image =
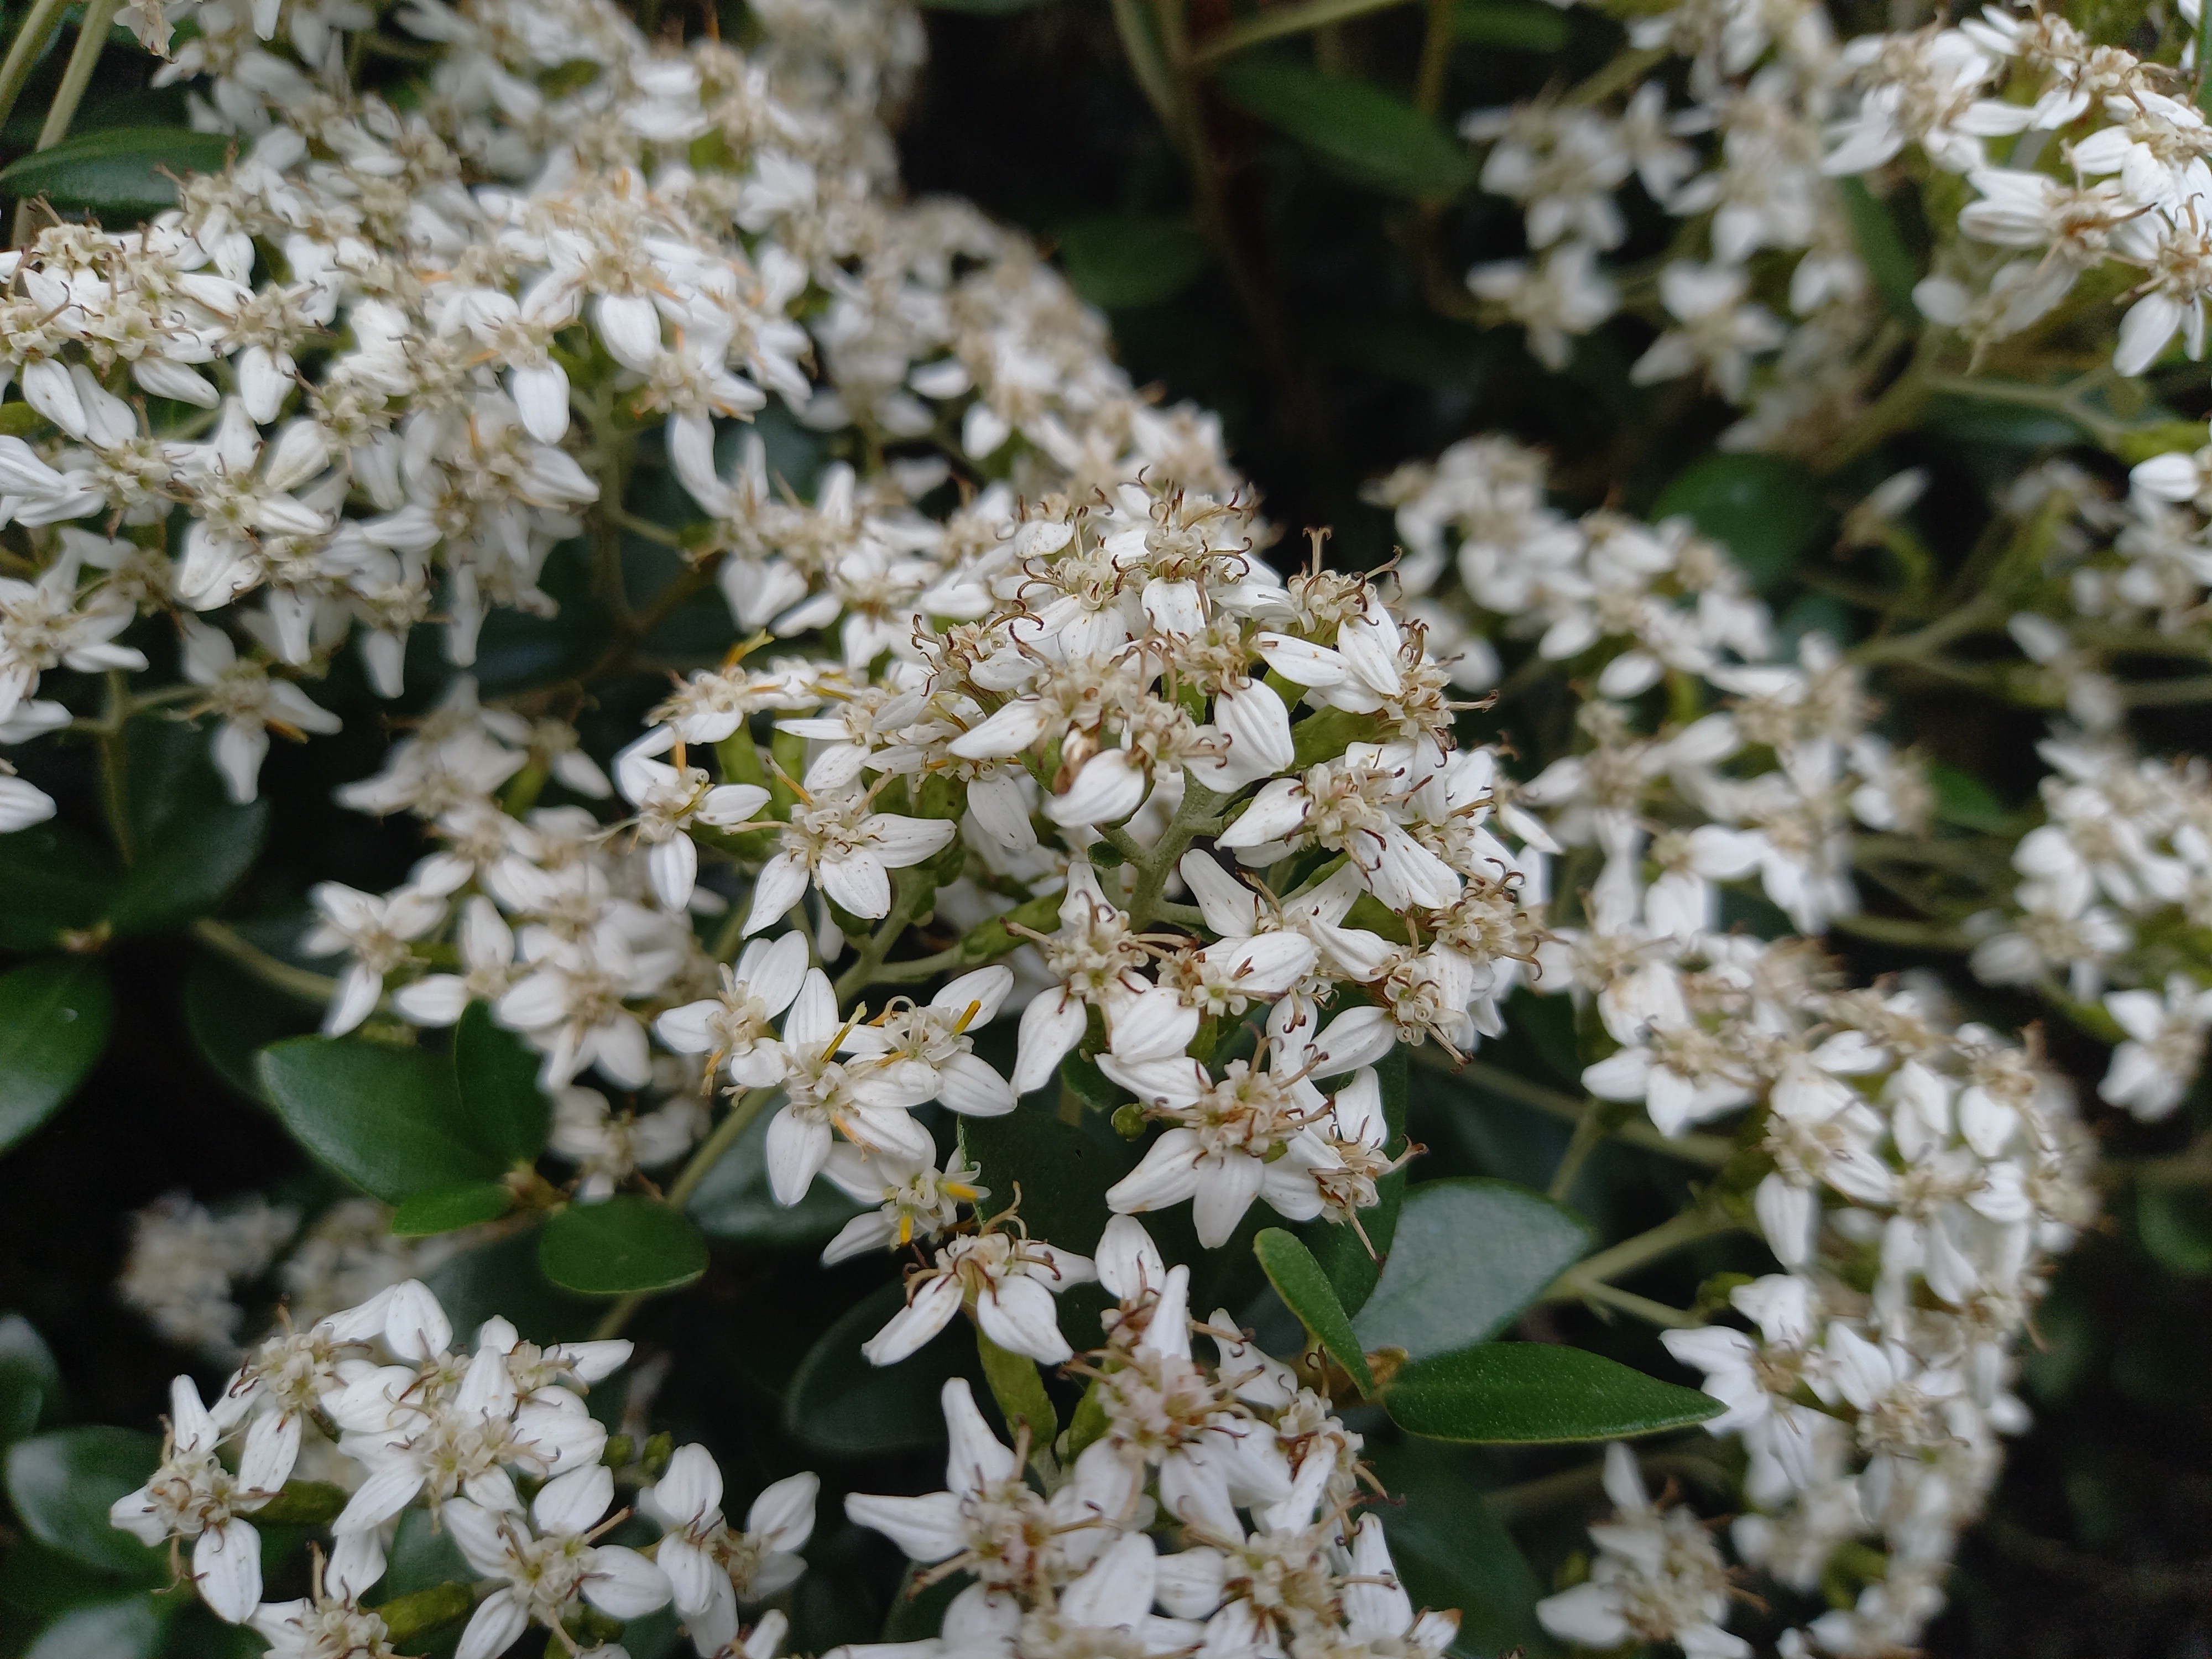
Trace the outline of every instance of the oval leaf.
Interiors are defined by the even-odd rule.
[[[144,216],[176,204],[177,194],[173,175],[220,169],[235,141],[224,136],[166,127],[126,127],[89,132],[22,157],[0,172],[0,194],[20,200],[42,196],[58,204]]]
[[[390,1230],[397,1236],[416,1237],[439,1234],[495,1220],[506,1213],[513,1203],[513,1194],[499,1182],[472,1182],[431,1188],[411,1194],[395,1208]]]
[[[793,1376],[785,1402],[785,1427],[817,1452],[855,1458],[942,1444],[945,1431],[938,1395],[945,1380],[970,1370],[973,1349],[965,1342],[933,1341],[903,1361],[882,1369],[872,1365],[860,1354],[860,1345],[886,1324],[905,1301],[902,1285],[884,1285],[846,1312],[814,1343]]]
[[[1589,1247],[1589,1229],[1577,1217],[1528,1188],[1496,1179],[1463,1178],[1420,1183],[1408,1191],[1381,1281],[1355,1321],[1359,1340],[1370,1351],[1389,1346],[1403,1348],[1413,1360],[1486,1341],[1511,1322]]]
[[[1278,1293],[1322,1345],[1326,1352],[1352,1378],[1364,1394],[1373,1395],[1376,1386],[1351,1322],[1321,1266],[1298,1238],[1282,1229],[1263,1229],[1255,1238],[1254,1251]]]
[[[19,1142],[70,1097],[98,1060],[106,1046],[112,1018],[112,997],[103,969],[93,960],[57,958],[27,963],[0,976],[0,1150]]]
[[[1553,1443],[1622,1438],[1689,1426],[1712,1418],[1725,1409],[1721,1402],[1698,1391],[1668,1383],[1583,1349],[1544,1343],[1490,1343],[1408,1364],[1396,1376],[1384,1400],[1390,1415],[1404,1430],[1425,1437],[1474,1443]]]
[[[453,1060],[464,1120],[472,1139],[485,1152],[507,1164],[532,1163],[544,1149],[550,1127],[550,1100],[538,1085],[539,1057],[518,1035],[496,1024],[486,1003],[471,1003],[455,1029]]]
[[[394,1205],[418,1192],[469,1181],[494,1181],[506,1172],[507,1162],[484,1151],[466,1131],[450,1066],[444,1058],[419,1049],[396,1048],[358,1039],[311,1036],[285,1040],[261,1052],[261,1079],[289,1131],[311,1152],[372,1194]]]
[[[1060,255],[1069,279],[1085,300],[1109,309],[1142,307],[1164,302],[1185,289],[1204,268],[1209,257],[1205,242],[1194,230],[1178,220],[1135,216],[1084,219],[1065,228],[1060,235]]]
[[[697,1279],[708,1267],[708,1249],[697,1229],[674,1208],[637,1194],[619,1194],[602,1202],[573,1205],[550,1219],[538,1240],[538,1261],[548,1280],[568,1290],[592,1295],[618,1295],[668,1291]]]
[[[149,1595],[143,1595],[74,1607],[54,1620],[24,1653],[23,1659],[151,1659],[162,1632],[157,1601]]]
[[[6,1467],[7,1495],[27,1528],[39,1541],[90,1567],[155,1578],[165,1576],[164,1556],[109,1524],[108,1510],[114,1502],[143,1485],[160,1462],[161,1444],[152,1435],[114,1427],[92,1426],[64,1430],[18,1442],[9,1452]]]
[[[9,1443],[33,1432],[41,1422],[57,1416],[63,1403],[62,1382],[58,1365],[41,1335],[26,1318],[13,1313],[0,1316],[0,1444]]]
[[[1462,146],[1409,104],[1370,83],[1334,76],[1286,57],[1252,56],[1225,65],[1216,76],[1217,83],[1229,100],[1306,147],[1331,168],[1365,185],[1412,197],[1446,198],[1458,194],[1474,182],[1474,164]]]
[[[1686,514],[1700,531],[1727,545],[1760,591],[1767,591],[1791,574],[1800,560],[1828,535],[1833,518],[1815,481],[1801,465],[1777,456],[1748,453],[1722,453],[1707,456],[1675,477],[1650,510],[1654,521]]]
[[[135,860],[122,876],[106,906],[107,920],[119,936],[168,930],[213,909],[252,866],[265,837],[270,809],[266,800],[235,804],[210,761],[207,733],[167,721],[141,719],[125,729],[129,765],[126,805]]]
[[[52,949],[65,933],[90,928],[100,920],[121,872],[105,850],[62,822],[51,822],[0,836],[0,948],[25,951]]]

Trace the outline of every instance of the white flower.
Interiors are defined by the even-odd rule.
[[[593,1464],[555,1478],[541,1488],[526,1516],[517,1509],[494,1509],[462,1498],[446,1506],[444,1522],[474,1571],[505,1583],[477,1606],[461,1637],[456,1659],[490,1659],[510,1647],[533,1622],[556,1632],[583,1601],[618,1620],[638,1619],[667,1604],[672,1594],[669,1580],[661,1569],[631,1548],[592,1542],[613,1498],[612,1472]]]
[[[443,921],[447,910],[444,898],[404,887],[384,897],[362,892],[334,882],[323,882],[310,890],[309,898],[322,919],[306,936],[300,947],[308,956],[348,955],[352,959],[335,989],[322,1027],[327,1035],[342,1035],[357,1027],[376,1007],[386,975],[413,958],[410,945]]]
[[[1053,1298],[1073,1285],[1090,1282],[1096,1275],[1091,1259],[1026,1237],[1010,1224],[950,1240],[936,1251],[934,1266],[909,1275],[907,1304],[861,1349],[876,1365],[890,1365],[911,1354],[944,1329],[963,1305],[970,1305],[981,1333],[1001,1348],[1054,1365],[1069,1359],[1073,1351],[1060,1329]]]
[[[678,744],[675,732],[665,727],[654,729],[624,750],[615,761],[615,784],[636,809],[636,836],[648,848],[647,863],[656,896],[668,910],[682,911],[690,898],[697,870],[697,850],[686,829],[693,822],[723,830],[745,823],[769,799],[768,790],[751,784],[714,784],[705,771],[681,762],[672,766],[653,757]]]
[[[811,884],[850,915],[870,921],[888,915],[893,897],[888,872],[920,864],[942,850],[958,832],[954,822],[872,811],[870,794],[848,790],[817,797],[808,796],[793,805],[789,824],[779,825],[783,846],[756,878],[752,908],[744,927],[749,936],[775,924],[795,905]]]
[[[2183,1099],[2203,1063],[2208,1028],[2212,1030],[2212,993],[2184,974],[2169,975],[2163,999],[2151,990],[2127,990],[2106,993],[2104,1007],[2128,1036],[2117,1048],[2099,1090],[2100,1097],[2148,1121],[2168,1115]]]
[[[819,1480],[811,1473],[790,1476],[765,1488],[754,1500],[742,1529],[731,1528],[722,1513],[723,1483],[720,1471],[703,1446],[690,1444],[676,1449],[659,1481],[640,1494],[640,1506],[666,1528],[653,1557],[672,1586],[674,1603],[702,1658],[720,1653],[737,1638],[738,1604],[755,1604],[786,1590],[804,1571],[805,1564],[796,1553],[811,1534]]]

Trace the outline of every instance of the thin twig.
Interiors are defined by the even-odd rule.
[[[0,64],[0,123],[3,125],[65,10],[69,0],[36,0],[4,58]]]
[[[103,51],[119,0],[89,0],[80,23],[78,38],[39,135],[34,149],[42,152],[59,143],[67,133]],[[18,203],[12,225],[11,246],[21,246],[31,235],[31,205],[27,200]]]

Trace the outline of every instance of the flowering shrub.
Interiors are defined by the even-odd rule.
[[[695,19],[605,0],[93,0],[57,64],[59,0],[36,0],[0,67],[0,104],[57,71],[35,144],[0,179],[21,204],[0,302],[0,1143],[97,1167],[99,1109],[119,1066],[210,1073],[179,1131],[206,1146],[250,1121],[234,1169],[103,1210],[128,1249],[76,1331],[166,1348],[167,1390],[56,1324],[56,1297],[0,1326],[0,1432],[19,1541],[0,1577],[8,1653],[1348,1658],[1677,1647],[1693,1659],[1909,1650],[1942,1613],[1962,1543],[2033,1419],[2021,1382],[2059,1258],[2104,1223],[2096,1129],[2185,1121],[2212,1025],[2212,787],[2160,714],[2209,699],[2212,453],[2201,374],[2212,131],[2199,113],[2195,23],[2028,12],[1881,33],[1808,1],[1622,8],[1433,0],[1410,65],[1413,97],[1349,71],[1348,20],[1389,10],[1328,0],[1217,16],[1115,5],[1123,58],[1188,182],[1189,212],[1062,226],[1060,264],[981,209],[907,195],[893,131],[930,92],[921,19],[896,0],[752,0]],[[1255,222],[1254,135],[1273,131],[1390,208],[1377,258],[1478,360],[1526,349],[1499,431],[1472,434],[1464,404],[1382,457],[1350,494]],[[1273,435],[1346,530],[1286,519],[1232,458],[1221,417],[1139,384],[1088,296],[1139,339],[1206,274],[1279,384]],[[2129,1193],[2160,1259],[2212,1266],[2182,1151]],[[1601,454],[1553,428],[1542,375],[1672,413]],[[76,1423],[46,1338],[142,1417]],[[1533,97],[1496,87],[1483,45],[1570,67]],[[1978,700],[2004,766],[1941,728],[1957,700]]]

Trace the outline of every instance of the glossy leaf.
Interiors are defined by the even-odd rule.
[[[1181,220],[1139,216],[1088,218],[1066,226],[1060,234],[1060,252],[1069,279],[1085,300],[1109,309],[1132,308],[1163,303],[1184,289],[1204,270],[1209,257],[1204,240]]]
[[[1654,502],[1649,516],[1655,521],[1678,514],[1687,514],[1700,531],[1727,545],[1758,588],[1765,592],[1789,576],[1801,559],[1829,535],[1833,518],[1814,479],[1800,465],[1777,456],[1750,453],[1716,453],[1701,459],[1677,476]]]
[[[538,1261],[535,1230],[519,1232],[463,1250],[422,1275],[459,1330],[471,1330],[495,1315],[509,1320],[526,1340],[542,1343],[586,1337],[605,1310],[605,1304],[571,1293],[549,1283]]]
[[[23,1659],[150,1659],[160,1644],[162,1629],[161,1607],[152,1594],[142,1594],[71,1607],[49,1625],[23,1653]]]
[[[444,1057],[417,1048],[397,1048],[359,1039],[309,1036],[286,1040],[262,1051],[261,1079],[287,1128],[309,1152],[370,1194],[394,1205],[417,1192],[466,1181],[493,1181],[506,1173],[507,1161],[482,1148],[465,1124],[451,1069]]]
[[[1328,1355],[1351,1376],[1364,1394],[1373,1395],[1376,1385],[1352,1327],[1328,1278],[1310,1251],[1293,1235],[1281,1229],[1264,1229],[1255,1237],[1254,1252],[1277,1292],[1318,1340]]]
[[[1622,1438],[1689,1426],[1719,1414],[1722,1403],[1698,1391],[1662,1381],[1586,1350],[1547,1343],[1488,1343],[1416,1361],[1397,1373],[1385,1397],[1389,1413],[1402,1429],[1425,1437],[1474,1443],[1553,1443]]]
[[[1358,1312],[1354,1326],[1365,1348],[1401,1347],[1414,1360],[1486,1340],[1504,1328],[1589,1248],[1589,1229],[1577,1217],[1530,1189],[1504,1181],[1466,1177],[1420,1183],[1407,1193],[1391,1252],[1374,1294]]]
[[[1534,1609],[1544,1589],[1512,1536],[1489,1505],[1474,1477],[1478,1453],[1452,1451],[1434,1445],[1401,1441],[1369,1449],[1365,1455],[1391,1498],[1373,1511],[1382,1517],[1395,1569],[1416,1607],[1457,1608],[1462,1618],[1458,1635],[1449,1651],[1472,1659],[1490,1659],[1517,1648],[1540,1656],[1557,1650],[1538,1621]]]
[[[1015,1203],[1030,1236],[1054,1241],[1096,1242],[1110,1214],[1104,1194],[1136,1163],[1140,1149],[1118,1138],[1100,1114],[1086,1113],[1081,1124],[1069,1125],[1031,1099],[999,1118],[962,1117],[958,1124],[959,1145],[978,1169],[989,1196],[976,1207],[984,1215],[996,1214]]]
[[[775,1201],[769,1182],[765,1152],[766,1133],[770,1115],[764,1112],[748,1126],[731,1148],[709,1170],[691,1197],[686,1213],[708,1237],[742,1243],[763,1249],[817,1248],[828,1242],[860,1208],[826,1180],[817,1180],[799,1204],[787,1207]]]
[[[251,869],[265,839],[270,810],[266,800],[234,804],[209,758],[207,733],[167,722],[134,721],[127,732],[129,765],[127,804],[134,856],[106,907],[107,920],[118,935],[164,932],[213,909]]]
[[[31,1434],[42,1422],[53,1417],[62,1405],[62,1383],[58,1368],[48,1346],[34,1327],[19,1314],[0,1315],[0,1447]]]
[[[1299,143],[1333,170],[1364,185],[1409,197],[1448,198],[1464,191],[1474,181],[1474,164],[1464,148],[1407,102],[1371,83],[1329,75],[1290,57],[1253,54],[1227,64],[1218,72],[1215,81],[1228,100]]]
[[[203,1060],[235,1090],[247,1097],[274,1105],[260,1079],[258,1051],[286,1038],[311,1033],[316,1023],[313,1013],[295,1000],[277,994],[211,954],[203,952],[185,972],[182,996],[185,1024]]]
[[[106,1044],[112,1019],[112,1000],[104,969],[90,958],[57,957],[26,963],[0,975],[0,1151],[21,1140],[70,1097],[99,1060]]]
[[[66,933],[91,928],[100,921],[120,875],[120,868],[104,849],[63,822],[51,821],[0,837],[0,949],[25,951],[52,949]]]
[[[452,1056],[464,1123],[471,1139],[488,1154],[509,1165],[533,1161],[544,1148],[550,1127],[550,1101],[538,1082],[540,1058],[520,1036],[496,1024],[487,1004],[471,1002],[455,1029]]]
[[[1911,294],[1917,279],[1914,262],[1887,205],[1871,192],[1862,178],[1848,175],[1838,179],[1836,186],[1850,220],[1860,257],[1890,315],[1907,324],[1917,324],[1920,317]]]
[[[855,1458],[935,1446],[945,1439],[939,1392],[946,1377],[967,1372],[973,1363],[970,1345],[951,1341],[931,1342],[909,1358],[889,1367],[874,1367],[860,1354],[860,1345],[884,1325],[904,1303],[904,1287],[895,1283],[883,1286],[843,1314],[814,1344],[793,1375],[786,1397],[785,1422],[787,1431],[817,1452]]]
[[[1545,0],[1462,0],[1453,14],[1454,34],[1463,44],[1542,53],[1556,52],[1566,45],[1571,32],[1567,15]]]
[[[108,1511],[114,1501],[141,1486],[158,1465],[161,1443],[150,1434],[116,1427],[92,1426],[63,1430],[17,1442],[9,1451],[6,1466],[7,1496],[28,1531],[40,1542],[94,1569],[151,1577],[165,1575],[164,1555],[109,1524]]]
[[[538,1241],[538,1262],[549,1281],[581,1294],[608,1296],[668,1291],[698,1279],[708,1266],[708,1249],[696,1225],[670,1206],[636,1194],[619,1194],[602,1202],[571,1205],[548,1221]]]
[[[513,1193],[500,1182],[471,1182],[428,1188],[411,1194],[395,1207],[390,1230],[397,1236],[413,1237],[436,1235],[495,1220],[505,1214],[514,1203]]]
[[[43,197],[58,205],[135,216],[149,216],[177,203],[173,175],[221,169],[236,141],[227,137],[171,127],[125,127],[88,132],[23,157],[0,172],[0,194],[18,200]]]

